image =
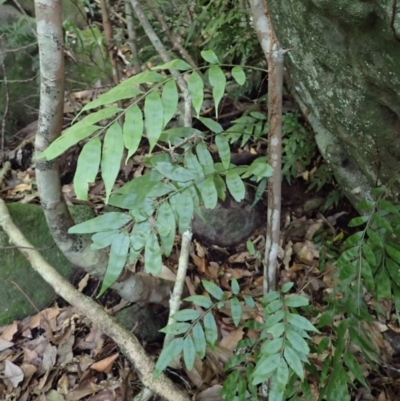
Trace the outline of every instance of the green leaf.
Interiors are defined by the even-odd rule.
[[[354,247],[349,249],[342,253],[337,261],[338,264],[344,264],[352,261],[358,256],[359,250],[358,246],[356,246]]]
[[[77,164],[77,168],[74,177],[74,188],[77,198],[84,200],[88,200],[88,183],[94,183],[99,169],[101,149],[101,143],[98,137],[91,140],[85,144],[79,156]]]
[[[71,127],[61,136],[54,141],[45,151],[40,154],[39,159],[45,158],[50,160],[58,156],[70,147],[74,145],[81,140],[86,138],[96,131],[102,128],[94,125],[95,123],[109,118],[119,112],[124,111],[117,107],[107,107],[91,114],[85,117],[80,121]]]
[[[242,68],[238,66],[234,66],[231,72],[233,77],[238,84],[240,85],[244,85],[246,78],[245,74]]]
[[[165,256],[170,256],[174,243],[175,238],[176,226],[175,217],[172,209],[168,201],[163,201],[158,210],[157,214],[156,225],[160,238],[163,249]],[[163,228],[160,230],[161,226]]]
[[[135,224],[131,232],[130,240],[131,244],[131,247],[136,250],[139,251],[144,247],[150,234],[152,230],[150,224],[146,219],[145,221],[138,223]]]
[[[213,65],[209,68],[208,75],[210,84],[213,89],[213,98],[214,100],[216,117],[218,118],[218,112],[219,104],[224,94],[225,90],[226,82],[226,78],[223,72],[219,66]]]
[[[156,379],[165,368],[182,352],[184,345],[184,339],[181,337],[172,340],[162,351],[158,360],[157,361],[153,375],[153,379]]]
[[[73,234],[77,234],[94,233],[102,231],[109,231],[118,229],[122,227],[133,220],[128,214],[120,212],[110,212],[76,225],[72,227],[68,230],[68,233]]]
[[[294,283],[292,282],[288,282],[286,283],[281,287],[281,291],[282,293],[286,293],[293,287]]]
[[[204,50],[200,52],[203,59],[211,64],[215,64],[219,63],[218,59],[215,53],[211,50]]]
[[[376,296],[378,300],[383,299],[391,299],[391,285],[390,280],[385,269],[381,268],[383,269],[380,269],[377,275],[375,280],[376,284]]]
[[[285,331],[285,327],[284,323],[280,322],[273,325],[266,330],[268,334],[269,333],[272,334],[275,339],[280,337],[284,332]]]
[[[283,344],[283,338],[275,338],[277,339],[270,340],[266,339],[262,345],[261,349],[261,353],[267,356],[268,355],[272,355],[276,354],[280,352]]]
[[[321,355],[327,348],[330,342],[330,339],[327,337],[325,337],[319,342],[317,350],[318,355]]]
[[[191,171],[180,166],[167,162],[157,162],[155,165],[155,169],[161,174],[167,178],[173,181],[182,182],[186,182],[194,180],[196,177]]]
[[[186,367],[189,371],[192,370],[195,360],[196,351],[192,337],[189,335],[187,335],[184,341],[183,354],[183,356]]]
[[[202,178],[204,177],[204,173],[202,168],[196,156],[190,151],[188,151],[185,155],[185,165],[190,172],[196,177]]]
[[[271,177],[273,172],[273,168],[267,162],[266,164],[265,158],[258,158],[248,167],[246,171],[243,175],[242,178],[247,178],[252,176],[256,176],[258,182],[264,178]]]
[[[106,203],[107,203],[120,169],[120,165],[124,148],[122,130],[118,122],[114,122],[109,128],[105,136],[103,146],[101,165],[101,174],[104,182],[106,193]]]
[[[350,325],[350,319],[344,319],[346,320],[342,320],[337,328],[337,338],[335,344],[335,351],[333,361],[333,368],[336,369],[342,366],[341,361],[341,360],[346,343],[347,339],[346,337],[346,333]]]
[[[201,117],[197,117],[199,121],[203,123],[209,130],[217,134],[219,134],[223,132],[223,129],[221,125],[217,122],[216,121],[209,118]]]
[[[91,244],[90,248],[95,250],[100,249],[102,249],[111,245],[115,238],[119,235],[119,231],[115,230],[113,231],[108,231],[95,233],[92,237],[92,239],[93,243]]]
[[[356,227],[361,225],[365,223],[369,220],[369,216],[358,216],[360,217],[353,218],[348,224],[349,227]]]
[[[206,291],[216,299],[220,301],[224,299],[224,293],[222,289],[214,283],[209,281],[203,280],[202,279],[202,283]]]
[[[399,264],[394,261],[390,258],[385,258],[385,264],[386,268],[392,279],[399,287],[400,284],[400,268]]]
[[[151,153],[159,138],[161,134],[163,126],[163,105],[160,96],[156,90],[154,90],[148,94],[145,100],[144,106],[145,126],[146,134],[149,141],[149,152]]]
[[[228,169],[230,165],[231,156],[230,147],[228,142],[225,136],[221,135],[216,135],[215,140],[215,141],[221,161],[225,169]]]
[[[295,314],[291,313],[287,313],[286,316],[287,321],[297,328],[299,328],[304,330],[316,332],[320,332],[311,324],[311,322],[302,316]]]
[[[231,288],[232,292],[234,295],[238,295],[240,292],[240,287],[238,282],[236,278],[233,278],[231,281]]]
[[[392,233],[393,232],[392,228],[387,220],[383,217],[375,213],[373,216],[373,219],[378,226],[379,227],[384,229],[388,232]]]
[[[202,79],[199,74],[194,70],[189,77],[187,82],[188,86],[188,90],[195,110],[197,114],[197,117],[199,117],[201,110],[203,102],[204,96],[204,84]]]
[[[357,246],[359,242],[363,236],[363,231],[359,231],[349,236],[343,244],[343,248],[347,248],[354,247],[356,244]]]
[[[214,173],[214,163],[211,155],[206,146],[203,142],[200,142],[196,147],[196,151],[198,159],[200,163],[203,168],[204,173],[206,176]]]
[[[118,85],[105,94],[100,96],[99,98],[87,104],[81,111],[82,112],[99,106],[99,101],[100,97],[103,104],[112,103],[119,100],[136,96],[142,92],[134,87],[144,83],[154,82],[159,82],[165,80],[165,77],[153,71],[145,71],[123,81]],[[103,100],[109,98],[106,102]]]
[[[256,305],[255,304],[254,300],[251,296],[247,295],[244,295],[243,298],[246,304],[247,305],[252,308]]]
[[[234,297],[230,299],[230,303],[231,309],[232,319],[236,327],[239,325],[241,319],[242,313],[242,309],[239,300],[235,297]]]
[[[161,273],[162,265],[162,258],[161,249],[157,237],[155,233],[151,232],[146,242],[145,251],[145,272],[155,275],[159,275]]]
[[[362,385],[368,388],[368,385],[365,380],[363,375],[362,370],[359,364],[355,359],[352,353],[348,350],[345,353],[344,357],[344,361],[346,365],[349,369],[350,371]]]
[[[213,177],[214,177],[214,181],[218,195],[218,198],[224,201],[226,198],[226,186],[225,182],[219,174],[214,174]]]
[[[213,315],[211,311],[207,313],[206,313],[204,317],[205,338],[212,349],[215,345],[218,338],[218,331],[214,316]]]
[[[165,127],[175,114],[178,108],[178,98],[179,98],[177,89],[175,81],[172,79],[166,83],[163,88],[162,96],[163,114],[163,127]]]
[[[238,173],[236,168],[232,168],[227,171],[226,178],[226,183],[229,190],[233,198],[238,202],[242,201],[245,197],[246,189],[244,184]]]
[[[298,295],[290,295],[285,298],[285,305],[289,307],[298,307],[305,306],[309,304],[309,300],[306,297]]]
[[[365,287],[370,291],[375,291],[375,281],[369,263],[363,258],[362,257],[360,261],[361,265],[361,272],[364,282]]]
[[[378,200],[378,204],[381,209],[389,212],[396,216],[399,216],[399,212],[394,204],[382,198]]]
[[[289,345],[286,345],[284,349],[284,357],[286,361],[290,367],[297,375],[300,379],[302,382],[304,379],[304,372],[302,364],[298,355]]]
[[[365,258],[369,264],[373,269],[375,268],[377,263],[376,260],[374,252],[373,252],[368,243],[369,242],[363,241],[362,246],[363,253],[365,257]]]
[[[178,218],[178,222],[179,232],[182,233],[186,231],[190,227],[194,209],[193,200],[189,189],[185,189],[184,191],[179,194],[175,195],[173,198],[177,198],[175,208],[176,206],[176,211]],[[172,197],[171,196],[170,200],[171,202]]]
[[[286,337],[289,341],[294,349],[295,350],[302,353],[307,355],[310,351],[309,347],[307,343],[302,336],[301,337],[298,333],[291,329],[287,329],[285,333]]]
[[[165,69],[174,70],[185,71],[192,68],[188,63],[184,61],[179,59],[175,59],[166,63],[153,67],[152,70],[167,70]]]
[[[262,299],[262,303],[265,305],[266,305],[271,302],[279,298],[280,296],[279,292],[277,291],[270,291],[272,292],[268,292]]]
[[[366,200],[357,204],[357,209],[360,210],[369,210],[374,208],[375,206],[375,202],[367,200]]]
[[[135,88],[131,85],[128,86],[123,82],[105,93],[101,95],[96,99],[85,105],[81,111],[81,113],[88,110],[102,106],[108,105],[119,101],[123,99],[130,99],[134,97],[143,93],[140,89]]]
[[[209,209],[213,209],[216,207],[218,200],[218,196],[213,177],[212,175],[206,178],[203,183],[201,187],[201,196],[204,203],[205,208]]]
[[[382,240],[379,235],[372,230],[373,229],[368,228],[367,230],[368,238],[374,246],[379,247],[377,248],[383,249],[383,245]]]
[[[263,195],[266,188],[267,183],[267,179],[265,178],[259,182],[259,183],[257,187],[253,203],[252,202],[252,207],[261,199]]]
[[[194,343],[195,348],[197,353],[201,359],[203,359],[205,355],[206,351],[206,344],[205,335],[202,327],[200,323],[201,322],[199,322],[194,325],[192,332]]]
[[[202,307],[207,309],[211,307],[213,304],[210,298],[207,297],[202,295],[195,295],[185,298],[184,300],[188,302],[192,302],[194,304]]]
[[[240,364],[248,359],[250,355],[249,353],[244,353],[242,354],[238,354],[230,358],[226,364],[224,368],[225,372],[226,371],[236,366],[239,366]]]
[[[188,323],[179,322],[177,323],[173,323],[168,325],[159,331],[161,332],[175,336],[178,335],[186,333],[190,329],[191,325]]]
[[[123,127],[123,136],[125,147],[128,149],[127,160],[136,152],[140,144],[143,132],[143,119],[142,112],[139,107],[135,104],[128,109],[125,114],[125,119]]]
[[[400,263],[400,251],[399,251],[392,246],[388,244],[385,247],[386,251],[391,258],[398,263]]]
[[[194,309],[185,309],[177,312],[173,315],[173,319],[174,319],[177,321],[191,321],[199,318],[200,316],[200,312]]]
[[[276,370],[278,366],[279,366],[281,362],[281,358],[280,354],[271,355],[264,359],[261,359],[259,363],[258,362],[254,371],[254,375],[251,381],[253,385],[257,385],[265,381],[269,376],[268,374]]]
[[[121,231],[119,235],[115,237],[111,245],[109,260],[107,268],[102,285],[100,292],[98,296],[99,297],[117,280],[122,271],[124,267],[126,262],[129,249],[129,234],[125,231]]]
[[[285,390],[289,380],[289,369],[285,361],[283,360],[278,367],[277,372],[277,378],[278,392],[283,394]],[[277,399],[275,398],[270,398],[273,399]]]
[[[282,309],[283,305],[283,301],[280,299],[278,299],[271,302],[266,306],[265,311],[266,314],[270,314]]]

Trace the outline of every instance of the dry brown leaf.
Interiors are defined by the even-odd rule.
[[[206,270],[204,273],[205,276],[214,280],[217,280],[219,276],[220,268],[219,264],[215,262],[211,261],[206,268]]]
[[[44,320],[47,320],[51,325],[54,330],[56,327],[56,322],[55,318],[57,317],[60,312],[60,308],[56,307],[51,307],[53,308],[48,308],[31,317],[30,320],[29,328],[33,329],[34,328],[41,327],[43,323]]]
[[[14,346],[14,343],[0,338],[0,352],[5,350],[6,349],[10,348]]]
[[[228,258],[228,262],[231,263],[244,263],[247,261],[249,261],[254,260],[254,256],[250,255],[251,254],[247,251],[243,251],[245,252],[238,253],[233,255]]]
[[[33,376],[37,371],[38,370],[37,367],[32,364],[26,363],[22,363],[20,367],[24,374],[24,379],[22,385],[21,384],[22,389],[25,389],[28,385],[30,381]]]
[[[232,351],[236,348],[238,343],[243,337],[243,328],[239,328],[230,332],[227,336],[223,337],[219,344],[220,346]]]
[[[18,329],[18,324],[15,320],[13,323],[7,326],[0,337],[0,339],[2,339],[8,341],[12,341],[14,334],[17,333]]]
[[[222,388],[222,386],[220,385],[215,385],[197,394],[195,398],[195,401],[223,401],[223,398],[219,395]]]
[[[10,384],[14,388],[18,387],[19,383],[23,380],[24,376],[24,374],[20,367],[8,360],[5,360],[5,368],[2,374],[2,378],[5,382]]]
[[[199,358],[197,354],[196,353],[195,362],[193,368],[191,371],[189,371],[185,369],[187,375],[191,382],[199,389],[203,388],[204,383],[203,376],[205,365],[201,359]]]
[[[78,291],[81,292],[85,289],[89,281],[91,275],[87,274],[79,281],[78,286]]]
[[[87,396],[94,394],[103,389],[103,386],[97,384],[89,380],[85,380],[76,387],[74,389],[70,390],[66,398],[67,401],[77,401],[82,399]]]
[[[206,260],[204,257],[200,257],[198,256],[194,253],[190,253],[192,260],[197,269],[196,269],[199,274],[204,274],[206,270]]]
[[[120,354],[118,353],[115,354],[110,356],[93,364],[90,368],[99,372],[101,372],[110,373],[112,369],[113,365],[113,364]]]
[[[169,268],[163,264],[162,265],[161,273],[157,276],[163,279],[175,282],[176,280],[176,274]]]

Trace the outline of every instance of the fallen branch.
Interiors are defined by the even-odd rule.
[[[143,384],[154,393],[169,401],[189,401],[190,399],[187,395],[176,387],[165,375],[161,374],[157,379],[153,381],[154,362],[147,354],[136,337],[130,332],[120,326],[114,318],[106,313],[101,306],[78,291],[66,280],[35,250],[31,249],[32,245],[28,242],[12,220],[4,201],[0,198],[0,225],[7,234],[12,242],[28,260],[34,269],[55,291],[59,295],[72,305],[81,313],[87,317],[119,346],[121,350],[136,368]]]

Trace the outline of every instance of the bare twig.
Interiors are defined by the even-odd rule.
[[[169,314],[168,325],[175,323],[175,319],[171,316],[181,309],[180,308],[182,295],[187,271],[190,252],[190,248],[192,236],[192,233],[189,229],[182,234],[181,247],[178,268],[176,282],[170,301],[170,310]],[[164,341],[164,348],[173,340],[174,336],[170,334],[167,334]],[[169,365],[175,367],[180,367],[180,364],[178,360]]]
[[[25,17],[27,21],[34,36],[36,37],[36,32],[34,27],[32,23],[31,24],[31,19],[27,14],[23,7],[19,4],[18,0],[13,0],[14,3],[19,10]]]
[[[106,42],[107,49],[109,53],[110,62],[112,67],[112,74],[115,85],[119,85],[119,74],[117,61],[115,56],[113,36],[112,27],[109,18],[109,14],[107,5],[106,0],[100,0],[100,5],[102,13],[102,19]]]
[[[198,67],[193,59],[187,51],[181,44],[179,41],[171,31],[162,16],[158,11],[152,4],[151,0],[145,0],[148,7],[154,16],[159,22],[164,32],[172,44],[174,48],[178,50],[184,60],[186,60],[193,68],[198,70]],[[197,72],[201,75],[200,71]]]
[[[186,275],[188,263],[188,253],[187,248],[190,247],[190,243],[192,236],[191,228],[189,227],[182,235],[182,244],[180,261],[178,268],[177,279],[175,283],[173,294],[174,301],[172,303],[171,309],[177,307],[179,308],[182,291]],[[146,17],[138,0],[130,0],[137,17],[154,47],[164,62],[168,62],[171,60],[164,46]],[[179,72],[175,70],[169,70],[176,81],[183,95],[184,101],[184,127],[192,127],[192,111],[191,98],[185,81]],[[177,308],[174,312],[170,311],[170,315],[176,312]],[[172,363],[177,364],[177,360]]]
[[[133,17],[133,10],[131,5],[130,0],[125,0],[125,9],[127,29],[128,33],[129,43],[131,49],[132,59],[132,63],[135,70],[135,74],[139,74],[141,71],[141,67],[138,54],[137,45],[137,37],[135,23]]]
[[[4,201],[0,199],[0,225],[7,234],[13,243],[18,246],[21,252],[28,260],[35,271],[39,273],[44,280],[62,297],[88,318],[106,334],[113,339],[137,370],[144,385],[155,393],[167,400],[174,401],[189,401],[190,399],[187,395],[177,388],[165,375],[161,374],[157,379],[153,380],[154,362],[148,356],[138,340],[133,334],[120,326],[113,317],[104,311],[102,307],[95,302],[78,291],[53,268],[37,251],[30,249],[33,246],[27,241],[11,219]]]
[[[275,290],[278,265],[278,255],[280,236],[281,190],[282,128],[282,98],[283,76],[283,58],[284,52],[275,35],[268,11],[266,0],[249,0],[256,32],[264,53],[268,62],[268,130],[268,161],[273,168],[273,172],[272,176],[268,178],[268,214],[265,253],[264,260],[264,295],[269,292]],[[265,399],[269,399],[270,389],[270,385],[269,381],[264,381],[261,387],[262,394]]]
[[[0,139],[1,143],[0,148],[1,146],[0,155],[0,163],[3,163],[5,160],[5,134],[6,122],[9,106],[9,94],[7,78],[7,72],[5,67],[5,63],[4,61],[5,57],[1,57],[2,68],[4,79],[5,100],[5,104],[2,121],[1,128],[1,137]],[[0,36],[0,50],[3,55],[3,36],[4,35]]]
[[[147,35],[151,42],[163,61],[167,62],[171,61],[167,51],[159,38],[153,29],[144,12],[138,0],[130,0],[135,13]],[[189,92],[185,81],[181,75],[177,70],[170,70],[171,74],[176,81],[183,95],[184,101],[185,110],[184,115],[184,127],[192,127],[192,119],[191,100]]]

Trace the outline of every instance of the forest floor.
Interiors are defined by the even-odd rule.
[[[141,387],[138,375],[114,343],[93,324],[60,299],[56,299],[48,308],[19,322],[0,328],[0,366],[4,366],[0,379],[0,399],[25,401],[36,400],[88,400],[95,401],[132,399]],[[320,207],[335,187],[331,184],[326,185],[319,191],[308,191],[307,174],[303,171],[289,184],[285,180],[282,185],[282,213],[281,218],[282,234],[278,286],[293,280],[295,291],[309,298],[312,311],[308,317],[312,319],[326,304],[324,298],[332,293],[335,283],[334,253],[349,233],[347,224],[356,213],[350,203],[343,198],[325,210]],[[256,299],[262,297],[262,260],[265,242],[265,227],[260,227],[250,237],[255,252],[250,252],[245,242],[227,249],[193,240],[187,282],[190,292],[196,293],[202,279],[214,282],[225,291],[230,291],[229,279],[236,278],[240,284],[241,293],[250,295]],[[234,326],[229,308],[221,308],[216,316],[219,332],[219,342],[215,351],[207,354],[203,361],[197,361],[191,372],[167,370],[167,374],[179,385],[195,396],[195,400],[218,400],[218,393],[225,377],[224,364],[236,351],[240,340],[259,335],[255,330]],[[352,399],[359,401],[373,400],[384,401],[400,400],[400,370],[395,369],[390,372],[382,366],[375,370],[361,355],[356,346],[349,350],[357,358],[369,388],[355,382]],[[378,355],[385,355],[386,361],[393,356],[393,340],[389,343],[384,333],[390,325],[391,333],[400,333],[391,316],[392,305],[382,305],[388,314],[385,318],[374,313],[374,301],[371,297],[368,304],[377,320],[364,326],[365,334],[372,339]],[[38,203],[33,165],[24,170],[14,171],[7,189],[2,195],[9,201]],[[63,165],[63,192],[68,204],[83,203],[76,199],[71,181],[79,148],[71,151]],[[141,161],[146,152],[144,145],[121,172],[118,182],[120,186],[132,177],[142,174],[143,166]],[[104,186],[100,180],[90,188],[88,204],[98,213],[103,212]],[[75,280],[79,290],[95,298],[102,284],[81,273]],[[120,298],[109,290],[104,296],[97,300],[112,314],[120,307]],[[258,303],[258,308],[252,309],[243,305],[242,324],[250,319],[263,320],[262,308]],[[179,249],[178,237],[172,255],[163,262],[173,276],[178,265]],[[325,353],[313,352],[309,357],[312,364],[321,371],[327,353],[332,351],[328,347]],[[306,378],[310,386],[312,400],[318,400],[320,382],[308,372]],[[159,355],[163,342],[150,343],[143,340],[143,346],[155,359]],[[315,351],[323,336],[315,334],[310,341]],[[138,272],[142,266],[141,260],[133,269]],[[324,333],[329,334],[329,326],[324,328]],[[320,157],[315,153],[314,160]]]

